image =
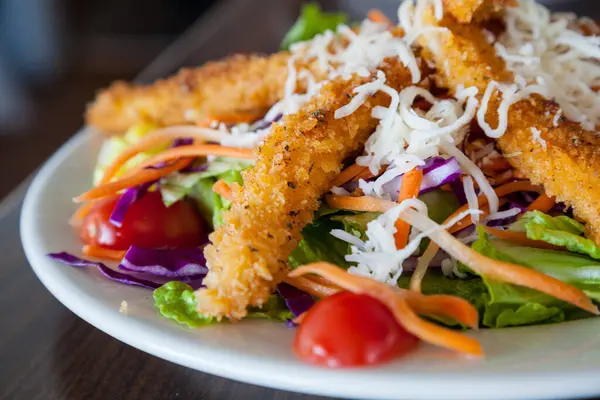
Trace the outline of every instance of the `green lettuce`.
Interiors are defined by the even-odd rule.
[[[153,295],[156,307],[163,316],[167,318],[172,319],[178,323],[193,328],[198,328],[216,322],[215,317],[206,317],[196,311],[197,300],[193,288],[187,284],[177,281],[172,281],[167,283],[155,290]],[[283,322],[293,318],[293,315],[286,305],[284,299],[275,294],[270,296],[262,308],[253,307],[248,310],[247,318],[256,319],[266,319]]]
[[[343,225],[326,217],[324,217],[317,220],[303,229],[302,234],[302,239],[289,257],[289,263],[293,267],[313,262],[323,261],[330,262],[343,268],[347,268],[351,265],[344,258],[349,251],[349,245],[348,243],[336,238],[330,234],[332,229],[341,229]]]
[[[522,231],[526,232],[528,238],[536,240],[540,240],[554,245],[564,247],[573,252],[578,253],[585,254],[595,259],[600,259],[600,248],[591,240],[584,237],[585,228],[584,225],[573,219],[566,216],[561,216],[553,217],[538,211],[534,211],[525,213],[521,219],[511,226],[511,230]]]
[[[283,298],[280,295],[272,294],[262,308],[254,307],[249,309],[246,318],[257,319],[266,319],[274,321],[280,321],[284,322],[294,318],[293,314],[287,307]]]
[[[600,263],[588,257],[567,252],[518,246],[504,240],[490,240],[482,227],[478,227],[479,239],[471,246],[478,252],[494,259],[524,266],[543,273],[580,288],[596,300],[600,299]],[[573,306],[546,294],[531,289],[495,281],[482,277],[489,293],[484,297],[485,303],[485,311],[483,317],[483,325],[493,327],[513,326],[557,322],[585,317],[589,315]]]
[[[207,317],[200,314],[196,311],[197,300],[192,287],[181,282],[176,281],[172,281],[165,284],[154,291],[153,295],[156,307],[163,316],[172,319],[181,324],[186,325],[191,328],[196,328],[210,324],[217,320],[212,317]]]
[[[215,182],[221,179],[228,183],[243,183],[241,172],[250,166],[251,162],[224,157],[213,160],[209,165],[206,171],[191,173],[175,173],[170,175],[165,179],[161,183],[160,189],[163,201],[167,207],[187,196],[189,198],[195,202],[203,217],[215,227],[219,226],[223,223],[222,216],[223,212],[230,208],[230,202],[213,192],[212,188]]]
[[[329,13],[321,11],[320,4],[316,3],[308,3],[303,6],[299,17],[295,23],[286,34],[281,44],[282,50],[287,50],[293,43],[309,40],[315,36],[328,30],[335,30],[338,25],[348,22],[348,15],[345,13]]]

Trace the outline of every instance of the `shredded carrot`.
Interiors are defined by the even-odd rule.
[[[509,283],[534,289],[552,296],[595,314],[600,314],[598,310],[586,294],[581,290],[569,284],[534,270],[521,266],[491,259],[475,251],[458,240],[445,230],[437,230],[433,229],[430,235],[431,243],[426,252],[429,257],[435,254],[432,245],[442,247],[452,256],[480,275],[486,276],[501,282]],[[359,197],[337,196],[327,196],[328,204],[333,207],[343,208],[354,211],[375,211],[384,212],[395,206],[393,202],[370,197],[366,199]],[[403,219],[421,231],[426,231],[437,226],[433,221],[425,223],[415,216],[416,211],[408,209],[401,214]],[[411,282],[411,290],[419,291],[424,272],[419,278],[417,287],[414,283],[414,275],[421,267],[421,272],[427,268],[430,258],[426,263],[424,269],[421,260],[425,258],[425,254],[419,261]],[[498,188],[496,192],[506,194],[507,188]],[[529,190],[535,187],[529,184]],[[509,188],[515,188],[515,184]],[[351,207],[340,207],[343,205]]]
[[[93,203],[95,202],[88,202],[81,205],[70,218],[69,222],[71,226],[78,227],[83,223],[83,221],[95,204]]]
[[[131,169],[131,171],[138,171],[151,166],[185,157],[195,157],[211,155],[233,157],[243,159],[255,159],[252,149],[248,149],[224,146],[212,144],[197,144],[195,145],[181,146],[168,149],[148,159]]]
[[[145,183],[157,180],[174,172],[181,170],[190,164],[193,159],[190,158],[177,161],[173,164],[160,169],[144,169],[134,174],[131,174],[118,180],[95,187],[84,193],[74,198],[73,201],[77,203],[85,201],[97,199],[113,195],[122,190]]]
[[[391,20],[380,10],[375,8],[370,10],[369,10],[367,14],[368,19],[374,22],[389,25],[387,26],[392,26],[393,24]]]
[[[488,233],[493,235],[499,238],[518,244],[529,247],[558,250],[564,250],[563,248],[538,240],[528,239],[526,232],[518,232],[503,230],[487,226],[483,227]]]
[[[532,211],[536,210],[541,212],[546,213],[556,205],[555,197],[550,197],[545,194],[541,194],[535,201],[530,204],[527,210]]]
[[[360,173],[353,178],[352,181],[357,181],[362,179],[365,180],[373,178],[382,174],[387,169],[387,165],[385,165],[376,173],[378,174],[373,174],[369,168],[367,167]]]
[[[234,124],[251,123],[260,119],[265,115],[265,111],[239,111],[227,114],[223,114],[212,116],[207,119],[209,125],[213,122],[223,123],[227,125]]]
[[[312,277],[290,277],[288,276],[285,280],[285,282],[311,295],[316,297],[323,298],[331,295],[336,293],[341,290],[340,288],[335,286],[323,283],[318,282]]]
[[[213,191],[222,197],[230,201],[232,197],[232,190],[228,183],[221,179],[216,182],[213,186]]]
[[[82,246],[82,253],[86,256],[91,257],[113,261],[121,261],[125,255],[126,251],[120,250],[114,250],[93,246],[87,245]]]
[[[379,300],[388,307],[400,325],[423,341],[457,351],[474,355],[482,355],[482,349],[479,342],[458,332],[428,322],[418,316],[413,310],[406,298],[401,292],[387,285],[366,277],[352,275],[332,264],[321,262],[301,266],[291,271],[289,276],[294,278],[309,274],[316,274],[325,278],[334,284],[354,293],[369,295]]]
[[[173,126],[171,127],[159,129],[144,136],[141,140],[129,147],[114,160],[112,164],[105,169],[100,185],[107,183],[112,180],[121,168],[132,158],[138,154],[162,146],[176,139],[183,138],[191,138],[198,143],[210,141],[218,141],[223,133],[205,128],[190,126]]]
[[[478,314],[476,309],[467,301],[459,297],[447,295],[425,295],[415,292],[402,289],[398,289],[416,313],[423,315],[448,317],[466,326],[476,329],[478,328]],[[323,298],[331,295],[343,290],[342,288],[329,282],[320,276],[305,276],[294,278],[289,277],[285,279],[286,282],[318,298]],[[301,321],[294,320],[295,323],[301,323]]]
[[[348,167],[343,170],[332,182],[332,186],[340,186],[346,183],[354,178],[359,174],[366,169],[367,171],[369,167],[361,166],[355,163]]]
[[[403,175],[399,194],[398,203],[408,199],[415,198],[418,196],[423,179],[423,171],[419,169],[415,168]],[[395,224],[396,232],[394,236],[397,250],[405,247],[408,241],[410,227],[403,219],[398,219]]]

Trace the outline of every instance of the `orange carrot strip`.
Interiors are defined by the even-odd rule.
[[[131,171],[138,171],[153,165],[174,160],[185,157],[194,157],[210,155],[221,156],[225,156],[243,159],[255,159],[252,149],[248,149],[232,147],[227,147],[219,145],[209,144],[197,144],[195,145],[181,146],[168,149],[146,160],[133,168]]]
[[[399,289],[415,312],[422,315],[432,315],[452,318],[453,320],[477,330],[479,321],[477,310],[467,301],[459,297],[447,295],[425,295],[415,292],[403,289]],[[286,282],[316,297],[323,298],[334,294],[343,289],[336,285],[331,284],[319,276],[307,276],[295,278],[286,278]]]
[[[368,11],[367,16],[368,19],[374,22],[384,24],[391,26],[394,24],[392,22],[381,10],[377,9],[372,9]]]
[[[106,249],[99,247],[87,245],[82,246],[82,252],[85,256],[114,261],[118,261],[122,260],[125,255],[126,251],[120,250],[116,250]]]
[[[399,192],[398,203],[400,203],[405,200],[418,197],[423,178],[423,171],[416,168],[404,174]],[[395,238],[395,244],[397,249],[401,249],[405,247],[408,241],[410,227],[403,219],[398,219],[395,224],[396,229]]]
[[[182,159],[173,164],[160,169],[145,169],[116,181],[111,182],[95,187],[88,191],[74,198],[73,201],[77,203],[101,198],[115,194],[121,190],[159,179],[172,173],[181,170],[190,164],[193,159]]]
[[[332,186],[340,186],[346,183],[365,170],[366,169],[367,171],[369,167],[361,166],[355,163],[342,171],[332,182]]]
[[[89,212],[93,207],[95,205],[94,202],[87,202],[89,203],[82,204],[75,212],[71,217],[69,221],[70,226],[79,227],[83,222],[83,221]]]
[[[213,186],[213,192],[217,193],[218,194],[225,199],[230,201],[232,197],[232,190],[228,183],[221,179],[216,182]]]
[[[430,236],[431,242],[442,248],[455,258],[479,274],[501,282],[509,283],[534,289],[562,300],[594,314],[600,314],[597,308],[583,291],[571,285],[537,271],[519,265],[507,263],[489,258],[475,251],[458,240],[445,230],[434,230],[438,225],[429,220],[424,220],[416,211],[409,209],[400,214],[402,218],[421,231],[433,230]],[[333,207],[343,208],[339,205],[356,205],[360,207],[347,207],[348,210],[384,212],[395,206],[394,202],[369,197],[368,200],[359,197],[337,196],[327,196],[328,204]],[[413,287],[413,282],[411,279],[411,289],[420,291],[420,281],[417,288]],[[418,264],[417,269],[422,266]]]
[[[410,284],[411,290],[417,291],[421,291],[421,284],[430,263],[440,247],[432,241],[429,245],[424,254],[420,257],[412,276]],[[533,185],[527,181],[516,181],[505,184],[494,189],[495,193],[500,197],[506,196],[508,194],[523,191],[534,191],[543,194],[543,187]],[[472,222],[470,216],[460,221],[448,229],[449,232],[456,232],[470,225]],[[445,220],[444,224],[468,209],[469,205],[463,205]],[[484,206],[488,204],[488,199],[484,194],[478,195],[478,204],[480,209]]]
[[[166,144],[170,141],[180,138],[192,138],[197,142],[218,141],[224,136],[221,132],[204,128],[191,126],[175,126],[156,130],[146,135],[139,141],[128,148],[115,159],[115,161],[105,169],[100,185],[107,183],[113,178],[124,164],[138,154]]]
[[[228,125],[232,124],[251,123],[260,119],[266,114],[262,111],[240,111],[227,114],[223,114],[209,117],[208,120],[209,124],[214,121],[215,122],[223,123]]]
[[[555,199],[554,197],[550,197],[542,193],[535,201],[530,204],[527,210],[532,211],[536,210],[545,213],[552,209],[556,203]]]
[[[564,248],[547,243],[543,241],[530,239],[525,232],[516,232],[498,229],[493,227],[485,226],[484,228],[486,232],[501,239],[525,246],[530,247],[545,249],[560,250],[564,250]]]
[[[387,285],[366,277],[352,275],[332,264],[320,262],[301,266],[291,271],[289,277],[299,277],[306,274],[316,274],[325,278],[346,290],[359,294],[365,294],[376,298],[388,307],[400,325],[408,331],[426,342],[465,353],[476,355],[482,355],[482,349],[479,342],[458,332],[433,324],[422,319],[415,313],[402,293]]]
[[[365,169],[360,173],[353,178],[352,181],[357,181],[361,179],[365,180],[373,178],[378,176],[384,173],[389,165],[385,165],[376,173],[378,174],[373,174],[369,168],[365,167]]]
[[[285,280],[285,282],[299,289],[308,293],[313,296],[317,297],[322,298],[329,296],[338,292],[341,290],[339,287],[329,285],[317,282],[311,277],[290,277],[288,276]]]

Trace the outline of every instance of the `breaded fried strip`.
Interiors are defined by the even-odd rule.
[[[123,82],[114,83],[111,87],[99,93],[95,101],[88,108],[86,118],[88,124],[107,132],[122,133],[134,124],[141,122],[151,122],[161,126],[166,126],[204,122],[206,118],[235,113],[254,113],[262,115],[275,103],[283,97],[284,86],[287,76],[289,53],[282,52],[269,56],[247,55],[236,55],[218,62],[210,62],[199,68],[183,69],[176,75],[147,86],[134,85]],[[298,82],[298,91],[304,91],[302,82]]]
[[[303,106],[298,113],[285,117],[282,124],[274,124],[271,133],[256,152],[257,160],[254,166],[244,172],[244,186],[234,190],[232,209],[224,215],[225,224],[210,235],[211,244],[205,250],[209,272],[204,282],[208,288],[197,291],[199,313],[237,320],[245,316],[247,306],[262,306],[286,272],[288,257],[301,238],[301,230],[313,220],[313,213],[319,207],[319,197],[331,187],[331,182],[340,172],[344,159],[359,150],[379,122],[370,115],[374,106],[389,104],[389,97],[381,92],[368,98],[353,114],[341,119],[334,119],[334,111],[350,102],[354,88],[372,79],[355,77],[347,81],[339,78],[326,84],[318,96]],[[397,90],[411,83],[411,73],[395,61],[382,64],[379,68],[387,74],[387,84]]]
[[[583,130],[579,125],[561,118],[555,127],[553,120],[558,104],[535,95],[511,106],[508,115],[508,127],[505,134],[498,140],[498,145],[511,164],[535,184],[542,184],[548,194],[572,206],[576,217],[584,221],[591,237],[600,245],[600,139],[596,133]],[[442,80],[453,91],[460,85],[477,87],[481,98],[490,81],[513,82],[513,74],[506,70],[504,62],[496,55],[493,47],[486,40],[481,26],[475,24],[461,25],[449,16],[440,23],[449,29],[451,33],[439,33],[440,45],[436,50],[436,54],[428,54],[435,62]],[[495,94],[490,101],[486,118],[492,127],[498,123],[498,107],[501,99]],[[545,151],[540,143],[532,138],[532,128],[538,129],[547,147]],[[432,24],[438,23],[429,13],[426,22]],[[427,46],[427,41],[423,40],[421,44]]]
[[[454,16],[459,23],[469,23],[473,21],[484,21],[501,12],[504,7],[516,5],[516,0],[443,0],[444,12]]]

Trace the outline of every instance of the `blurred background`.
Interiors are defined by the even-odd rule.
[[[217,0],[0,0],[0,172],[0,199],[16,186],[61,144],[81,126],[85,104],[92,99],[95,91],[116,79],[132,79],[212,5]]]
[[[222,57],[232,52],[276,50],[281,39],[295,19],[302,0],[267,0],[269,9],[257,9],[255,0],[0,0],[0,200],[29,175],[65,141],[81,127],[86,103],[92,100],[95,92],[116,79],[131,80],[193,24],[186,37],[146,71],[146,81],[172,73],[179,65],[196,65],[206,60]],[[600,17],[600,0],[537,0],[559,10],[570,10],[596,18]],[[324,9],[349,11],[352,19],[360,19],[373,4],[371,0],[319,0]],[[381,0],[376,4],[392,17],[395,13],[399,0]],[[202,21],[193,25],[203,15]]]

